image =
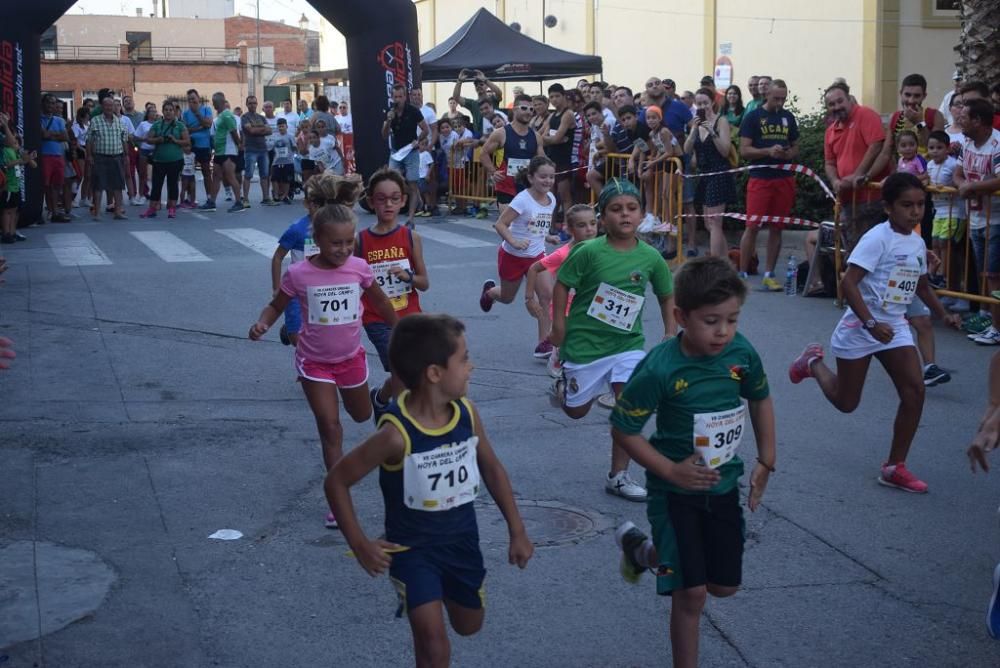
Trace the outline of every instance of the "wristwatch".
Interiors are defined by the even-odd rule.
[[[918,129],[925,129],[927,126],[926,122],[922,121],[919,122],[914,126]]]
[[[868,320],[864,321],[863,325],[864,329],[871,331],[879,322],[873,318]]]

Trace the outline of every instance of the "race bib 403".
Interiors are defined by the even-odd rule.
[[[920,267],[915,264],[901,264],[895,266],[891,271],[883,298],[884,304],[910,304],[913,300],[920,275]]]

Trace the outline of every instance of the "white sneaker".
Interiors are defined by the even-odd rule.
[[[562,410],[565,397],[565,384],[561,377],[561,372],[560,377],[556,378],[549,387],[548,397],[549,396],[550,405],[554,408]]]
[[[991,326],[988,330],[973,340],[976,343],[982,345],[996,345],[1000,344],[1000,332],[995,327]]]
[[[616,398],[614,392],[609,392],[599,396],[597,400],[598,405],[603,408],[609,409],[609,410],[614,408],[616,403]]]
[[[627,470],[623,470],[612,476],[607,476],[605,489],[607,493],[619,496],[630,501],[640,502],[644,502],[647,497],[646,489],[631,479]]]
[[[87,198],[80,198],[78,206],[81,208],[89,208],[93,205],[91,199]]]
[[[548,358],[546,366],[549,376],[553,378],[559,378],[562,374],[562,363],[558,355],[558,348],[554,348],[552,353]]]
[[[133,197],[129,199],[129,204],[133,206],[140,206],[143,204],[140,197],[138,196],[133,196]]]

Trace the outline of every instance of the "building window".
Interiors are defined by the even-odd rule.
[[[960,27],[959,14],[961,0],[923,0],[921,7],[921,25],[925,28],[947,28],[952,29]]]
[[[124,35],[128,44],[128,55],[131,60],[152,60],[151,32],[137,32],[129,31]]]
[[[306,65],[307,69],[314,68],[318,68],[320,65],[320,41],[318,37],[310,37],[306,39]]]

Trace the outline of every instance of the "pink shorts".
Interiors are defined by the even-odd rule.
[[[296,353],[295,358],[295,365],[300,381],[304,379],[316,382],[330,383],[344,389],[350,389],[366,384],[368,376],[368,370],[365,352],[364,348],[360,348],[354,356],[336,363],[321,362],[307,359]]]
[[[501,247],[498,250],[498,274],[501,280],[509,282],[516,282],[521,280],[525,276],[532,265],[537,261],[544,257],[544,253],[535,257],[520,257],[507,252]]]

